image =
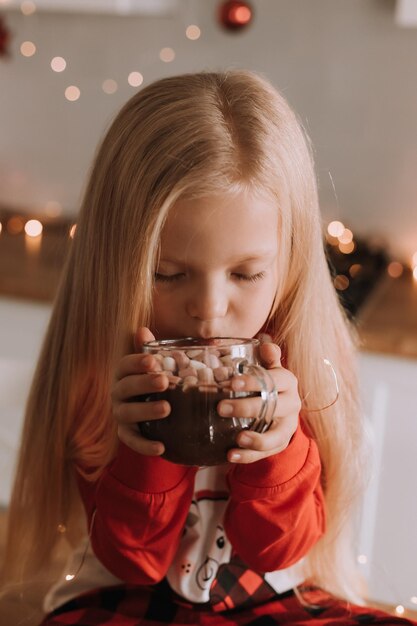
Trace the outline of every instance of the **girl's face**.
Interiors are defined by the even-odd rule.
[[[206,338],[217,336],[253,337],[263,326],[272,307],[277,286],[278,226],[278,209],[270,197],[243,193],[233,196],[221,196],[200,200],[180,201],[171,209],[162,232],[160,261],[157,270],[153,301],[154,309],[152,331],[158,339],[190,336]]]

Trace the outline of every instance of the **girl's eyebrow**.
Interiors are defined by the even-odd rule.
[[[267,261],[276,257],[277,252],[273,250],[265,250],[251,253],[248,255],[238,255],[230,258],[228,261],[231,264],[239,264],[247,262],[260,261]],[[185,263],[186,261],[180,258],[174,259],[175,258],[165,257],[161,256],[160,262],[176,264]]]

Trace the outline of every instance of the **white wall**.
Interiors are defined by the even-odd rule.
[[[221,31],[215,19],[218,0],[180,0],[181,10],[173,17],[122,17],[103,15],[37,13],[31,17],[4,10],[12,36],[12,59],[0,62],[0,203],[26,208],[42,208],[49,199],[61,202],[66,212],[75,214],[86,174],[97,142],[113,114],[134,91],[126,82],[126,75],[133,70],[142,71],[146,83],[164,75],[194,70],[240,66],[264,72],[284,93],[296,109],[314,142],[324,218],[340,217],[359,234],[381,234],[386,237],[393,252],[407,259],[417,248],[417,83],[415,79],[417,54],[417,29],[400,27],[395,24],[395,0],[255,0],[256,16],[253,24],[245,33],[235,34]],[[19,52],[20,43],[28,38],[36,43],[39,52],[32,58],[23,58]],[[61,74],[52,73],[48,63],[55,54],[67,58],[68,68]],[[69,104],[62,94],[68,84],[77,84],[81,90],[81,100]],[[203,36],[195,43],[185,38],[184,29],[190,23],[200,24]],[[115,78],[121,87],[115,95],[105,95],[100,88],[105,78]],[[170,65],[159,61],[159,50],[166,45],[176,49],[176,59]]]
[[[0,508],[7,506],[9,501],[26,400],[39,351],[50,315],[51,307],[48,305],[16,300],[0,297]]]

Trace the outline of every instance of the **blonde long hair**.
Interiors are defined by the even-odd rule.
[[[63,523],[71,530],[79,511],[79,498],[74,487],[74,470],[94,481],[113,457],[117,438],[111,412],[109,392],[114,364],[121,354],[130,349],[134,330],[150,322],[153,278],[160,232],[170,207],[180,197],[194,198],[252,188],[266,190],[275,198],[280,217],[280,282],[269,327],[276,342],[285,348],[288,368],[298,376],[301,397],[305,397],[302,417],[319,447],[323,468],[323,482],[327,507],[327,532],[307,557],[307,571],[317,583],[339,595],[357,599],[355,587],[356,575],[348,531],[349,513],[363,486],[363,428],[355,375],[355,351],[351,328],[337,299],[324,253],[312,152],[301,126],[288,105],[266,79],[246,70],[205,72],[161,79],[143,89],[127,102],[110,127],[98,151],[87,186],[75,236],[60,285],[29,396],[18,465],[9,514],[8,541],[4,573],[8,581],[26,578],[46,564],[58,539],[57,527]],[[322,365],[324,356],[332,362],[339,376],[340,400],[326,411],[310,411],[329,402],[329,384]]]

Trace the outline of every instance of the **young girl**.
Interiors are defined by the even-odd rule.
[[[249,625],[323,623],[341,624],[406,622],[341,600],[362,598],[349,531],[352,509],[362,491],[366,474],[362,417],[358,404],[352,336],[332,285],[323,249],[315,176],[310,152],[299,123],[286,102],[265,79],[246,71],[189,74],[160,80],[143,89],[126,104],[111,126],[96,156],[74,239],[31,390],[10,513],[4,579],[8,583],[29,579],[47,565],[63,531],[76,546],[62,576],[45,596],[45,626],[64,624],[174,624]],[[164,444],[141,437],[137,422],[165,418],[171,410],[168,401],[130,402],[131,397],[168,389],[168,376],[157,373],[157,359],[141,352],[143,342],[154,338],[197,337],[251,337],[268,333],[273,341],[261,344],[260,358],[279,394],[271,408],[274,421],[268,432],[241,431],[223,466],[191,467],[174,464],[162,458]],[[224,416],[250,417],[259,413],[259,398],[220,401],[217,412]],[[331,382],[324,359],[337,371],[338,386]],[[250,384],[249,379],[235,378],[234,389]]]

